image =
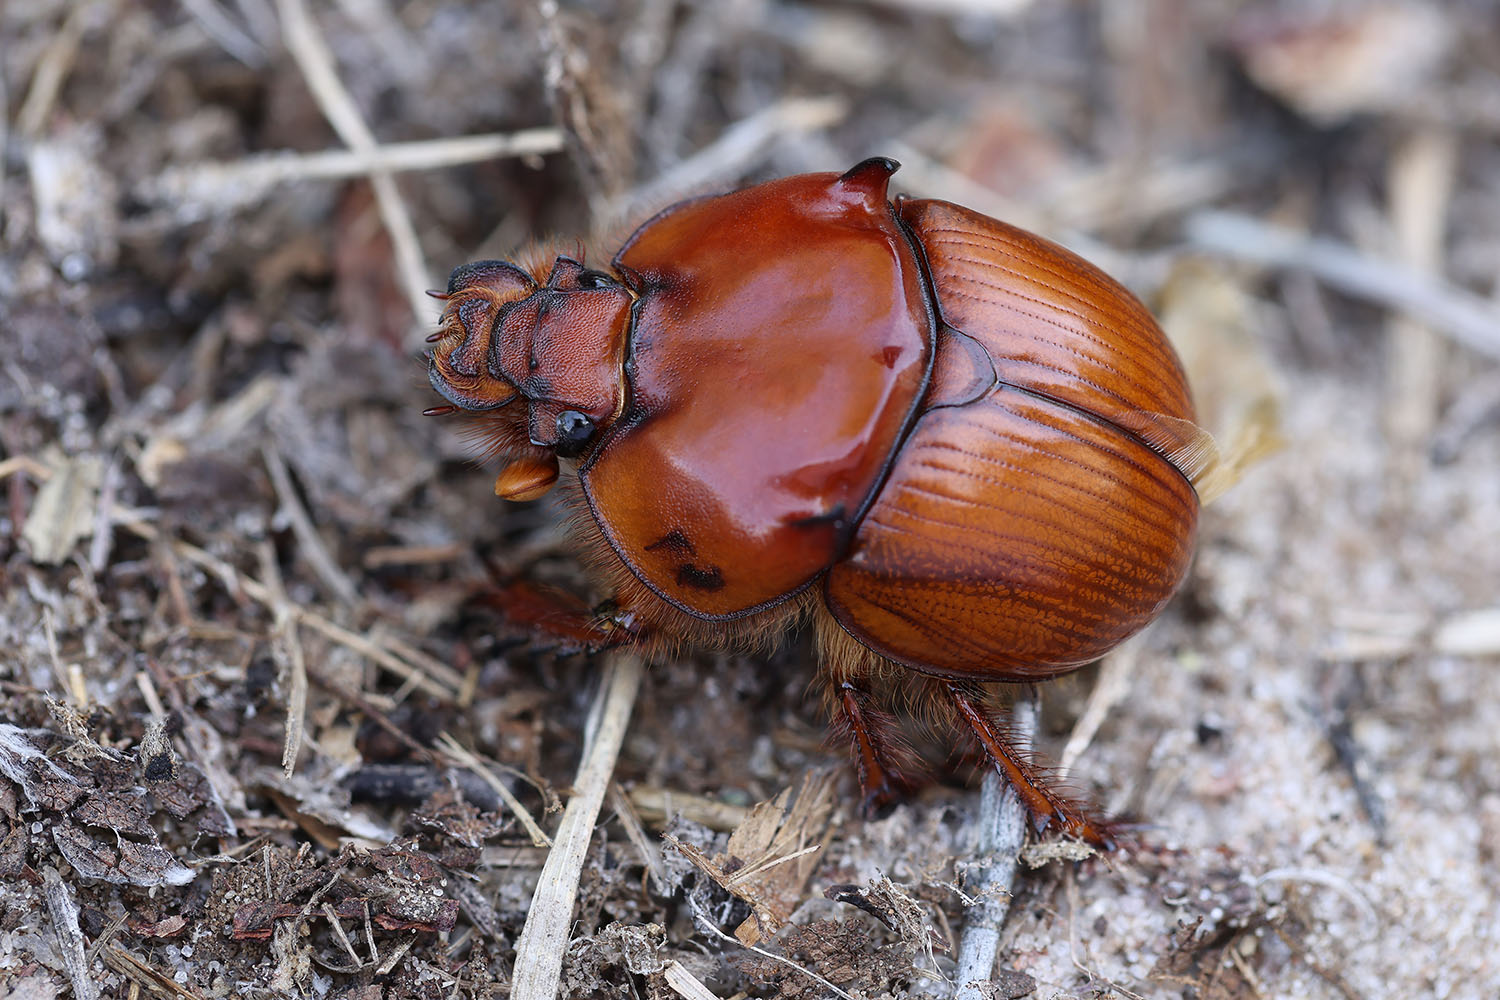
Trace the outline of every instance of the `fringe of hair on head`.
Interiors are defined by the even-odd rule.
[[[585,262],[586,246],[581,240],[558,237],[553,237],[531,243],[516,251],[511,262],[529,274],[538,286],[544,286],[559,256],[567,256],[581,263]]]

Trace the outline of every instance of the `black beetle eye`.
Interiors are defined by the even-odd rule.
[[[557,441],[555,447],[556,452],[560,457],[571,458],[579,455],[592,438],[595,428],[593,422],[585,415],[577,411],[565,410],[557,416]]]
[[[586,270],[581,273],[577,279],[580,287],[584,289],[595,289],[616,287],[618,283],[614,278],[602,272],[590,270]]]

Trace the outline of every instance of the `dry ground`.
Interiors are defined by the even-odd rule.
[[[516,3],[262,0],[29,0],[0,6],[0,861],[0,996],[506,997],[528,904],[581,754],[602,660],[527,647],[482,604],[490,566],[599,598],[579,575],[552,502],[502,506],[451,425],[419,416],[433,401],[417,357],[437,311],[418,294],[457,264],[553,236],[606,231],[685,194],[891,154],[905,190],[966,203],[1068,242],[1126,280],[1161,314],[1191,367],[1206,422],[1225,437],[1274,409],[1286,444],[1206,512],[1192,578],[1161,622],[1101,666],[1045,688],[1041,744],[1113,812],[1141,819],[1136,848],[1118,857],[1022,868],[985,996],[1496,998],[1500,988],[1500,348],[1500,6],[1490,0],[1445,3],[937,0],[847,3],[681,0]],[[851,777],[802,695],[811,667],[805,637],[763,654],[684,654],[649,668],[582,874],[562,980],[568,996],[952,996],[953,953],[985,866],[965,767],[877,822],[854,816]],[[792,926],[758,928],[747,898]],[[750,812],[790,786],[797,804]]]

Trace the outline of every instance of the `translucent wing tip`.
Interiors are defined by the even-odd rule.
[[[1127,428],[1161,454],[1190,481],[1203,504],[1211,503],[1237,483],[1249,468],[1286,444],[1279,430],[1279,410],[1274,397],[1262,396],[1252,405],[1235,431],[1232,444],[1226,449],[1221,447],[1211,434],[1191,421],[1154,412],[1137,412]]]

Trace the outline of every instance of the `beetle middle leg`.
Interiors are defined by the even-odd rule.
[[[906,741],[896,716],[879,705],[877,699],[864,687],[850,680],[839,681],[834,691],[832,715],[834,733],[845,735],[856,764],[862,792],[861,811],[865,817],[872,817],[902,798],[916,785],[917,757]]]
[[[920,758],[905,738],[900,720],[888,707],[893,679],[905,672],[884,660],[853,639],[827,613],[814,613],[813,618],[820,667],[818,679],[831,728],[829,744],[844,744],[855,762],[862,792],[861,814],[868,819],[878,815],[887,807],[906,797],[928,777]]]
[[[1058,790],[1044,767],[1039,765],[1031,752],[1014,740],[1007,727],[996,719],[979,690],[971,685],[949,681],[935,681],[951,710],[955,727],[971,733],[1001,776],[1010,784],[1040,830],[1055,824],[1064,832],[1105,850],[1112,850],[1116,844],[1106,825],[1094,820],[1084,807]]]

